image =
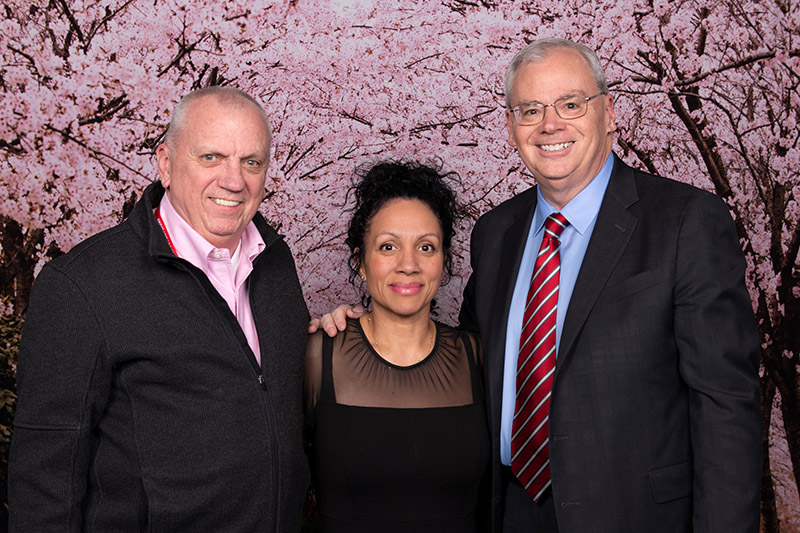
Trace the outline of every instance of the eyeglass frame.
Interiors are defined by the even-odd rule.
[[[540,124],[544,119],[547,107],[553,107],[558,117],[564,120],[574,120],[585,116],[589,108],[588,103],[595,98],[609,93],[605,91],[602,91],[590,97],[582,97],[586,105],[582,114],[578,116],[566,118],[567,117],[562,117],[556,105],[559,101],[574,97],[570,96],[565,96],[560,98],[549,104],[542,104],[539,102],[528,102],[522,103],[510,109],[516,123],[521,126],[532,126]],[[528,105],[534,103],[542,105],[542,112],[541,119],[537,122],[526,124],[522,124],[519,119],[520,109],[521,105]]]

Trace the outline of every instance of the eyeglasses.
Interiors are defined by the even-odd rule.
[[[550,104],[544,104],[537,102],[523,103],[511,109],[518,124],[524,126],[529,126],[538,124],[544,119],[546,107],[553,107],[560,118],[567,120],[577,119],[585,115],[588,110],[589,101],[606,93],[601,92],[590,97],[574,96],[569,96],[561,98]]]

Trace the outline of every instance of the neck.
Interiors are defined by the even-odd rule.
[[[234,255],[241,241],[241,238],[231,245],[217,246],[217,248],[227,248],[229,251],[232,258]]]
[[[594,167],[589,170],[582,180],[578,181],[574,180],[573,177],[568,177],[558,180],[553,180],[537,179],[542,195],[548,203],[560,211],[576,196],[589,185],[600,172],[605,164],[611,152],[611,146],[609,145],[604,155]]]
[[[435,326],[428,313],[413,317],[399,318],[377,309],[361,317],[360,321],[369,341],[380,355],[389,362],[398,366],[409,366],[419,362],[429,355],[435,342]]]

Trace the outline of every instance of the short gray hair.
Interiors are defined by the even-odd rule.
[[[192,104],[199,99],[211,96],[215,97],[218,101],[224,104],[252,104],[258,111],[266,123],[270,140],[272,136],[271,123],[265,111],[259,102],[245,91],[233,87],[219,86],[210,86],[190,92],[183,96],[174,109],[165,137],[164,143],[173,150],[175,143],[182,133],[185,126],[187,113]]]
[[[599,90],[604,94],[608,94],[608,87],[601,62],[595,52],[584,45],[563,38],[545,38],[530,43],[516,54],[506,69],[504,81],[505,85],[505,100],[507,108],[511,108],[511,90],[514,78],[519,68],[528,63],[536,63],[545,60],[550,52],[560,49],[570,49],[579,53],[586,61],[594,78]]]

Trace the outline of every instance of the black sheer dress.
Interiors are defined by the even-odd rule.
[[[489,439],[478,367],[478,345],[470,335],[438,323],[434,348],[426,358],[413,366],[399,367],[383,359],[369,344],[358,321],[349,319],[347,329],[332,339],[319,332],[310,338],[306,366],[306,421],[310,443],[314,485],[324,529],[327,533],[391,532],[476,532],[476,507],[479,484],[487,466],[490,452]]]

